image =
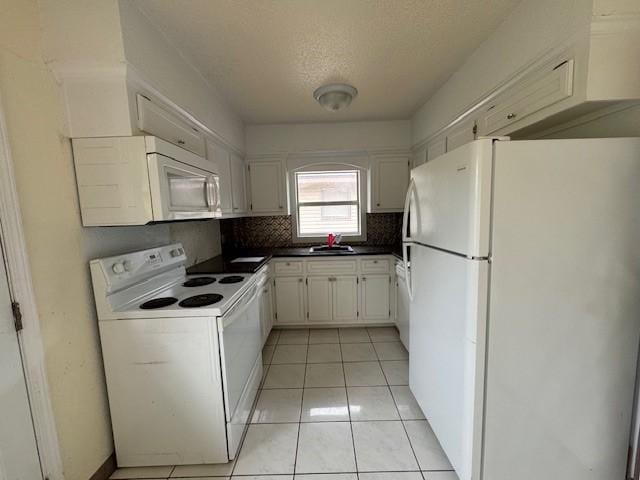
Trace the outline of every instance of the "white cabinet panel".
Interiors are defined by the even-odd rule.
[[[412,168],[414,168],[426,162],[427,160],[427,146],[425,145],[413,152],[411,162],[412,160]]]
[[[430,161],[447,152],[446,136],[443,135],[432,140],[427,144],[427,156],[426,160]]]
[[[213,142],[207,142],[207,159],[217,165],[219,177],[220,191],[219,190],[222,215],[233,213],[232,204],[232,191],[231,168],[230,159],[228,150],[220,145]]]
[[[390,320],[390,275],[366,275],[361,278],[362,320],[367,322],[382,321],[386,322]]]
[[[275,279],[276,315],[276,323],[281,324],[301,323],[305,322],[304,289],[304,279],[301,277],[283,277]]]
[[[374,159],[373,174],[373,190],[371,212],[385,212],[402,211],[404,207],[405,196],[409,181],[410,160],[408,156],[400,156],[396,157],[379,157]]]
[[[249,210],[247,209],[246,188],[246,167],[243,159],[233,152],[229,152],[229,157],[231,165],[232,202],[232,209],[235,214],[245,213]]]
[[[277,161],[253,162],[249,163],[249,177],[251,200],[251,210],[253,214],[269,214],[278,215],[286,213],[285,203],[286,195],[284,186],[285,181],[282,162]]]
[[[333,322],[356,322],[358,315],[358,295],[357,286],[358,284],[356,276],[339,276],[332,279],[333,292],[332,299]]]
[[[260,287],[261,289],[259,295],[260,315],[262,330],[262,343],[264,344],[273,326],[274,320],[273,298],[271,281],[267,281]]]
[[[198,129],[179,117],[175,114],[160,106],[138,93],[137,98],[138,122],[138,127],[143,131],[177,145],[201,156],[205,156],[205,143],[204,136]]]
[[[307,280],[307,316],[309,322],[330,322],[333,320],[332,315],[333,304],[332,297],[332,283],[328,277],[309,277]]]
[[[574,60],[570,59],[556,66],[546,65],[539,70],[531,73],[500,95],[489,105],[484,114],[479,120],[479,130],[482,135],[488,135],[515,123],[532,114],[571,96],[573,92],[573,70]]]
[[[453,150],[458,147],[476,139],[476,123],[475,119],[469,119],[451,129],[447,132],[446,143],[446,152]]]

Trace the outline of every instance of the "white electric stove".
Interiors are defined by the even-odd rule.
[[[234,458],[249,421],[249,415],[262,376],[261,341],[257,280],[261,274],[186,275],[186,255],[180,243],[96,260],[90,263],[96,303],[118,465],[124,467],[228,462]]]

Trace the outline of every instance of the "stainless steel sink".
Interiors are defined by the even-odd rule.
[[[351,254],[355,253],[352,247],[347,245],[335,245],[331,247],[327,245],[323,245],[321,246],[315,246],[310,248],[310,253],[316,253],[339,254]]]

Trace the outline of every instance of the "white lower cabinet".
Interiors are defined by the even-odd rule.
[[[333,278],[332,285],[333,294],[332,295],[332,313],[334,322],[356,322],[359,314],[358,309],[358,280],[356,276],[338,276]]]
[[[334,257],[320,259],[316,257],[308,259],[280,258],[273,261],[272,266],[275,273],[275,325],[324,325],[368,323],[391,323],[394,319],[391,314],[391,293],[396,284],[391,282],[394,270],[394,263],[391,256],[363,256],[342,260],[338,260]]]
[[[361,301],[362,305],[361,314],[363,322],[386,322],[390,321],[390,275],[385,275],[377,274],[375,275],[366,275],[361,278]]]
[[[333,322],[333,317],[332,313],[333,307],[333,285],[330,277],[308,277],[306,282],[307,288],[307,318],[309,322],[316,323]]]
[[[270,280],[267,280],[259,286],[260,290],[259,295],[260,315],[262,330],[262,343],[264,344],[271,331],[274,321],[274,311],[273,298],[272,285]]]
[[[304,295],[304,279],[301,277],[280,277],[275,279],[275,290],[276,322],[279,324],[299,324],[306,322]]]

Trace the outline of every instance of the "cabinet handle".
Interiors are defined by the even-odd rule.
[[[279,205],[279,209],[283,209],[283,206],[281,205]]]
[[[302,280],[304,279],[300,278],[298,279],[299,283],[302,283],[304,281]]]
[[[376,206],[379,207],[380,207],[381,204],[380,203],[376,203]]]
[[[366,281],[366,277],[362,277],[362,280],[363,282]]]
[[[286,266],[290,266],[290,262],[286,262],[285,264]]]
[[[515,113],[509,113],[506,118],[508,119],[512,119],[516,118],[517,114]]]
[[[178,139],[177,142],[179,145],[184,145],[185,143],[185,141],[180,139]]]
[[[378,263],[378,260],[374,260],[373,263],[376,264]]]
[[[268,290],[266,289],[264,289],[263,292],[263,293],[267,294],[265,293],[268,293]]]

